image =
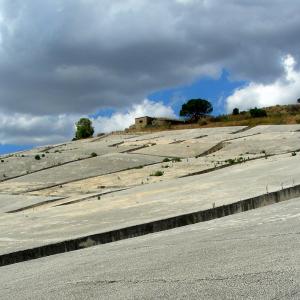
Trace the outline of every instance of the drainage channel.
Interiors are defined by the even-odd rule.
[[[295,185],[297,186],[287,188],[277,191],[250,198],[233,203],[210,209],[190,213],[159,220],[106,232],[86,236],[28,249],[0,255],[0,266],[3,266],[16,263],[40,258],[52,255],[81,249],[93,246],[145,235],[184,226],[219,218],[273,204],[295,198],[300,196],[300,185]]]

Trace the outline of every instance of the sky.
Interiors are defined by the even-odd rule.
[[[212,102],[215,114],[229,113],[235,107],[245,110],[255,106],[261,107],[278,104],[295,103],[300,96],[300,24],[298,0],[122,0],[0,0],[0,153],[26,149],[36,145],[52,144],[70,140],[74,134],[74,124],[82,115],[92,118],[96,133],[123,129],[133,123],[135,117],[144,115],[174,117],[178,116],[181,105],[190,98],[203,98]]]

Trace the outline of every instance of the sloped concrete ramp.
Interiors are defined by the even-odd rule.
[[[299,237],[300,207],[299,198],[271,206],[219,219],[136,238],[53,256],[9,266],[1,267],[0,278],[1,299],[142,299],[299,299],[300,291],[300,241]]]

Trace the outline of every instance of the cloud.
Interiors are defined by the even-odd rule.
[[[35,144],[40,145],[58,143],[63,142],[67,140],[71,140],[74,135],[75,126],[75,122],[84,115],[74,114],[63,114],[54,116],[50,115],[42,116],[37,116],[17,113],[10,115],[0,113],[0,144],[16,144],[20,145],[29,144]],[[96,133],[103,132],[109,132],[117,130],[121,130],[127,128],[134,123],[135,116],[136,117],[148,115],[149,116],[164,117],[175,117],[175,113],[170,106],[165,105],[161,102],[154,102],[146,99],[140,103],[132,105],[129,109],[113,113],[110,117],[100,117],[91,118]]]
[[[100,109],[110,107],[124,109],[155,91],[188,83],[202,76],[218,76],[225,67],[234,78],[268,83],[281,76],[280,56],[290,53],[299,61],[300,53],[298,3],[292,0],[283,1],[279,0],[226,1],[218,0],[175,0],[171,1],[123,0],[0,0],[0,107],[3,112],[39,115],[82,114],[92,113]]]
[[[204,76],[217,78],[225,68],[234,79],[248,80],[255,86],[272,86],[275,81],[286,87],[292,86],[291,80],[284,78],[286,70],[282,69],[281,58],[288,53],[297,61],[300,61],[300,41],[299,36],[300,20],[298,12],[298,2],[293,0],[254,0],[248,1],[224,0],[172,0],[168,1],[130,0],[0,0],[0,118],[2,142],[18,143],[47,143],[53,141],[61,141],[72,136],[74,122],[79,116],[93,114],[102,109],[112,108],[117,111],[110,119],[102,117],[95,120],[100,131],[120,129],[123,124],[129,125],[129,121],[134,115],[127,109],[139,107],[141,99],[145,99],[150,94],[160,90],[188,84]],[[298,74],[300,66],[294,65],[293,73]]]
[[[136,117],[148,116],[157,117],[166,117],[175,118],[176,116],[172,108],[163,104],[162,102],[155,102],[145,99],[142,103],[138,104],[134,104],[131,108],[124,112],[119,112],[115,113],[110,117],[98,117],[93,120],[93,124],[97,132],[109,132],[117,130],[122,130],[128,127],[133,124]]]
[[[0,144],[15,144],[19,145],[30,144],[38,144],[38,145],[62,142],[72,137],[74,129],[74,124],[79,116],[72,115],[44,116],[35,116],[27,114],[21,114],[17,113],[10,115],[0,113],[0,125],[1,129],[0,134]]]
[[[255,107],[266,107],[279,104],[294,104],[300,96],[300,71],[295,70],[296,62],[293,56],[287,54],[282,61],[282,66],[284,71],[283,76],[268,84],[263,84],[255,82],[251,82],[246,86],[235,90],[233,94],[227,98],[226,103],[228,112],[232,111],[233,108],[237,107],[241,110],[246,110]]]

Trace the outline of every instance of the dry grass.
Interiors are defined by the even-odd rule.
[[[295,124],[300,124],[300,105],[294,104],[296,105],[278,105],[264,108],[267,112],[268,116],[259,118],[252,118],[248,112],[243,113],[238,115],[223,115],[215,117],[209,117],[205,118],[205,121],[201,120],[197,123],[189,124],[185,124],[161,127],[154,127],[144,128],[143,131],[148,132],[155,132],[167,130],[191,129],[196,128],[210,128],[214,127],[237,126],[248,126],[253,127],[259,125],[272,125]],[[131,132],[135,130],[129,131]]]

